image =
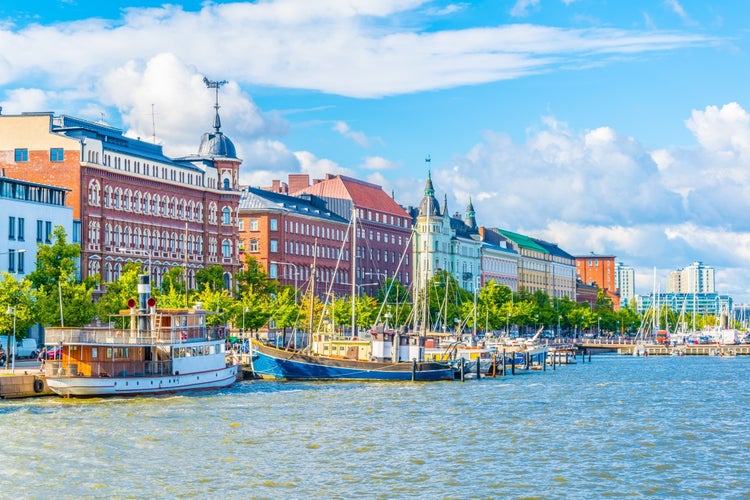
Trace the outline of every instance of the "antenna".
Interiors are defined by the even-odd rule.
[[[215,132],[218,133],[221,125],[218,111],[220,107],[218,95],[219,95],[219,88],[224,85],[228,83],[226,80],[218,81],[212,81],[204,76],[203,81],[207,88],[211,89],[211,88],[215,89],[215,111],[216,113],[214,123]]]

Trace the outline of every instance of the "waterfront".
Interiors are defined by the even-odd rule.
[[[416,498],[592,498],[605,496],[748,497],[750,489],[746,484],[750,443],[746,436],[750,358],[680,357],[635,357],[595,355],[592,362],[482,381],[419,383],[304,383],[242,382],[227,390],[203,394],[127,399],[66,400],[53,397],[0,401],[0,435],[3,441],[0,476],[1,498],[223,497],[234,498]]]

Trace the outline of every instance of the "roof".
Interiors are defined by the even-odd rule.
[[[321,197],[347,200],[352,202],[359,208],[371,209],[401,217],[409,217],[401,206],[378,185],[364,181],[340,175],[336,175],[316,182],[311,185],[291,195],[297,195],[303,193],[312,194]]]
[[[550,253],[548,249],[538,243],[533,239],[527,236],[517,233],[502,229],[495,228],[496,231],[508,239],[512,241],[520,247],[529,249],[543,253]]]
[[[304,216],[320,218],[332,222],[348,224],[347,220],[337,215],[325,207],[325,201],[313,196],[308,199],[276,193],[257,188],[246,188],[242,192],[239,204],[239,212],[254,210],[277,210]]]

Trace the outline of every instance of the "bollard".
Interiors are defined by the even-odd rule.
[[[417,364],[417,360],[415,359],[413,359],[412,369],[412,373],[411,380],[414,381],[416,380],[416,374]]]
[[[544,371],[546,371],[547,361],[547,354],[545,351],[542,355],[543,372]]]
[[[506,369],[506,353],[505,348],[502,353],[502,375],[504,378],[507,374]]]
[[[492,356],[492,377],[495,378],[497,374],[497,357],[496,353],[493,353]]]
[[[511,355],[511,374],[514,375],[515,375],[515,352],[512,352]]]
[[[465,362],[464,358],[460,358],[459,360],[460,372],[460,380],[462,383],[465,379]]]

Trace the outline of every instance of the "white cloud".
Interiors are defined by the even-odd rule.
[[[306,151],[299,151],[294,154],[299,162],[301,172],[309,174],[311,179],[324,178],[327,173],[335,175],[339,174],[348,176],[355,177],[356,173],[352,170],[348,168],[342,167],[331,160],[318,158],[313,153]]]
[[[370,146],[370,141],[367,137],[363,132],[356,131],[352,131],[346,122],[342,121],[338,121],[333,125],[333,130],[334,130],[343,136],[353,140],[355,142],[361,146],[366,148]]]
[[[373,170],[380,171],[393,170],[399,167],[389,160],[382,157],[376,156],[374,157],[367,157],[361,167],[366,170]]]
[[[691,34],[642,32],[613,29],[572,29],[527,25],[506,25],[427,32],[416,21],[430,12],[423,1],[333,1],[318,2],[279,0],[259,3],[204,4],[199,12],[187,12],[174,5],[145,9],[127,8],[124,18],[112,21],[89,19],[54,25],[32,25],[18,29],[0,26],[0,46],[14,48],[3,53],[0,84],[23,86],[27,78],[64,88],[76,89],[85,81],[93,82],[132,63],[138,69],[162,53],[169,53],[213,78],[251,84],[317,90],[328,93],[361,97],[393,95],[515,78],[560,67],[582,67],[617,56],[717,43],[712,37]],[[520,12],[537,6],[538,0],[521,0],[515,5]],[[92,86],[84,86],[90,96],[97,95]],[[403,22],[399,17],[410,18],[416,22]],[[126,70],[119,75],[128,78]]]
[[[529,11],[538,8],[539,4],[539,0],[517,0],[511,9],[510,14],[515,17],[521,17],[529,15]]]

